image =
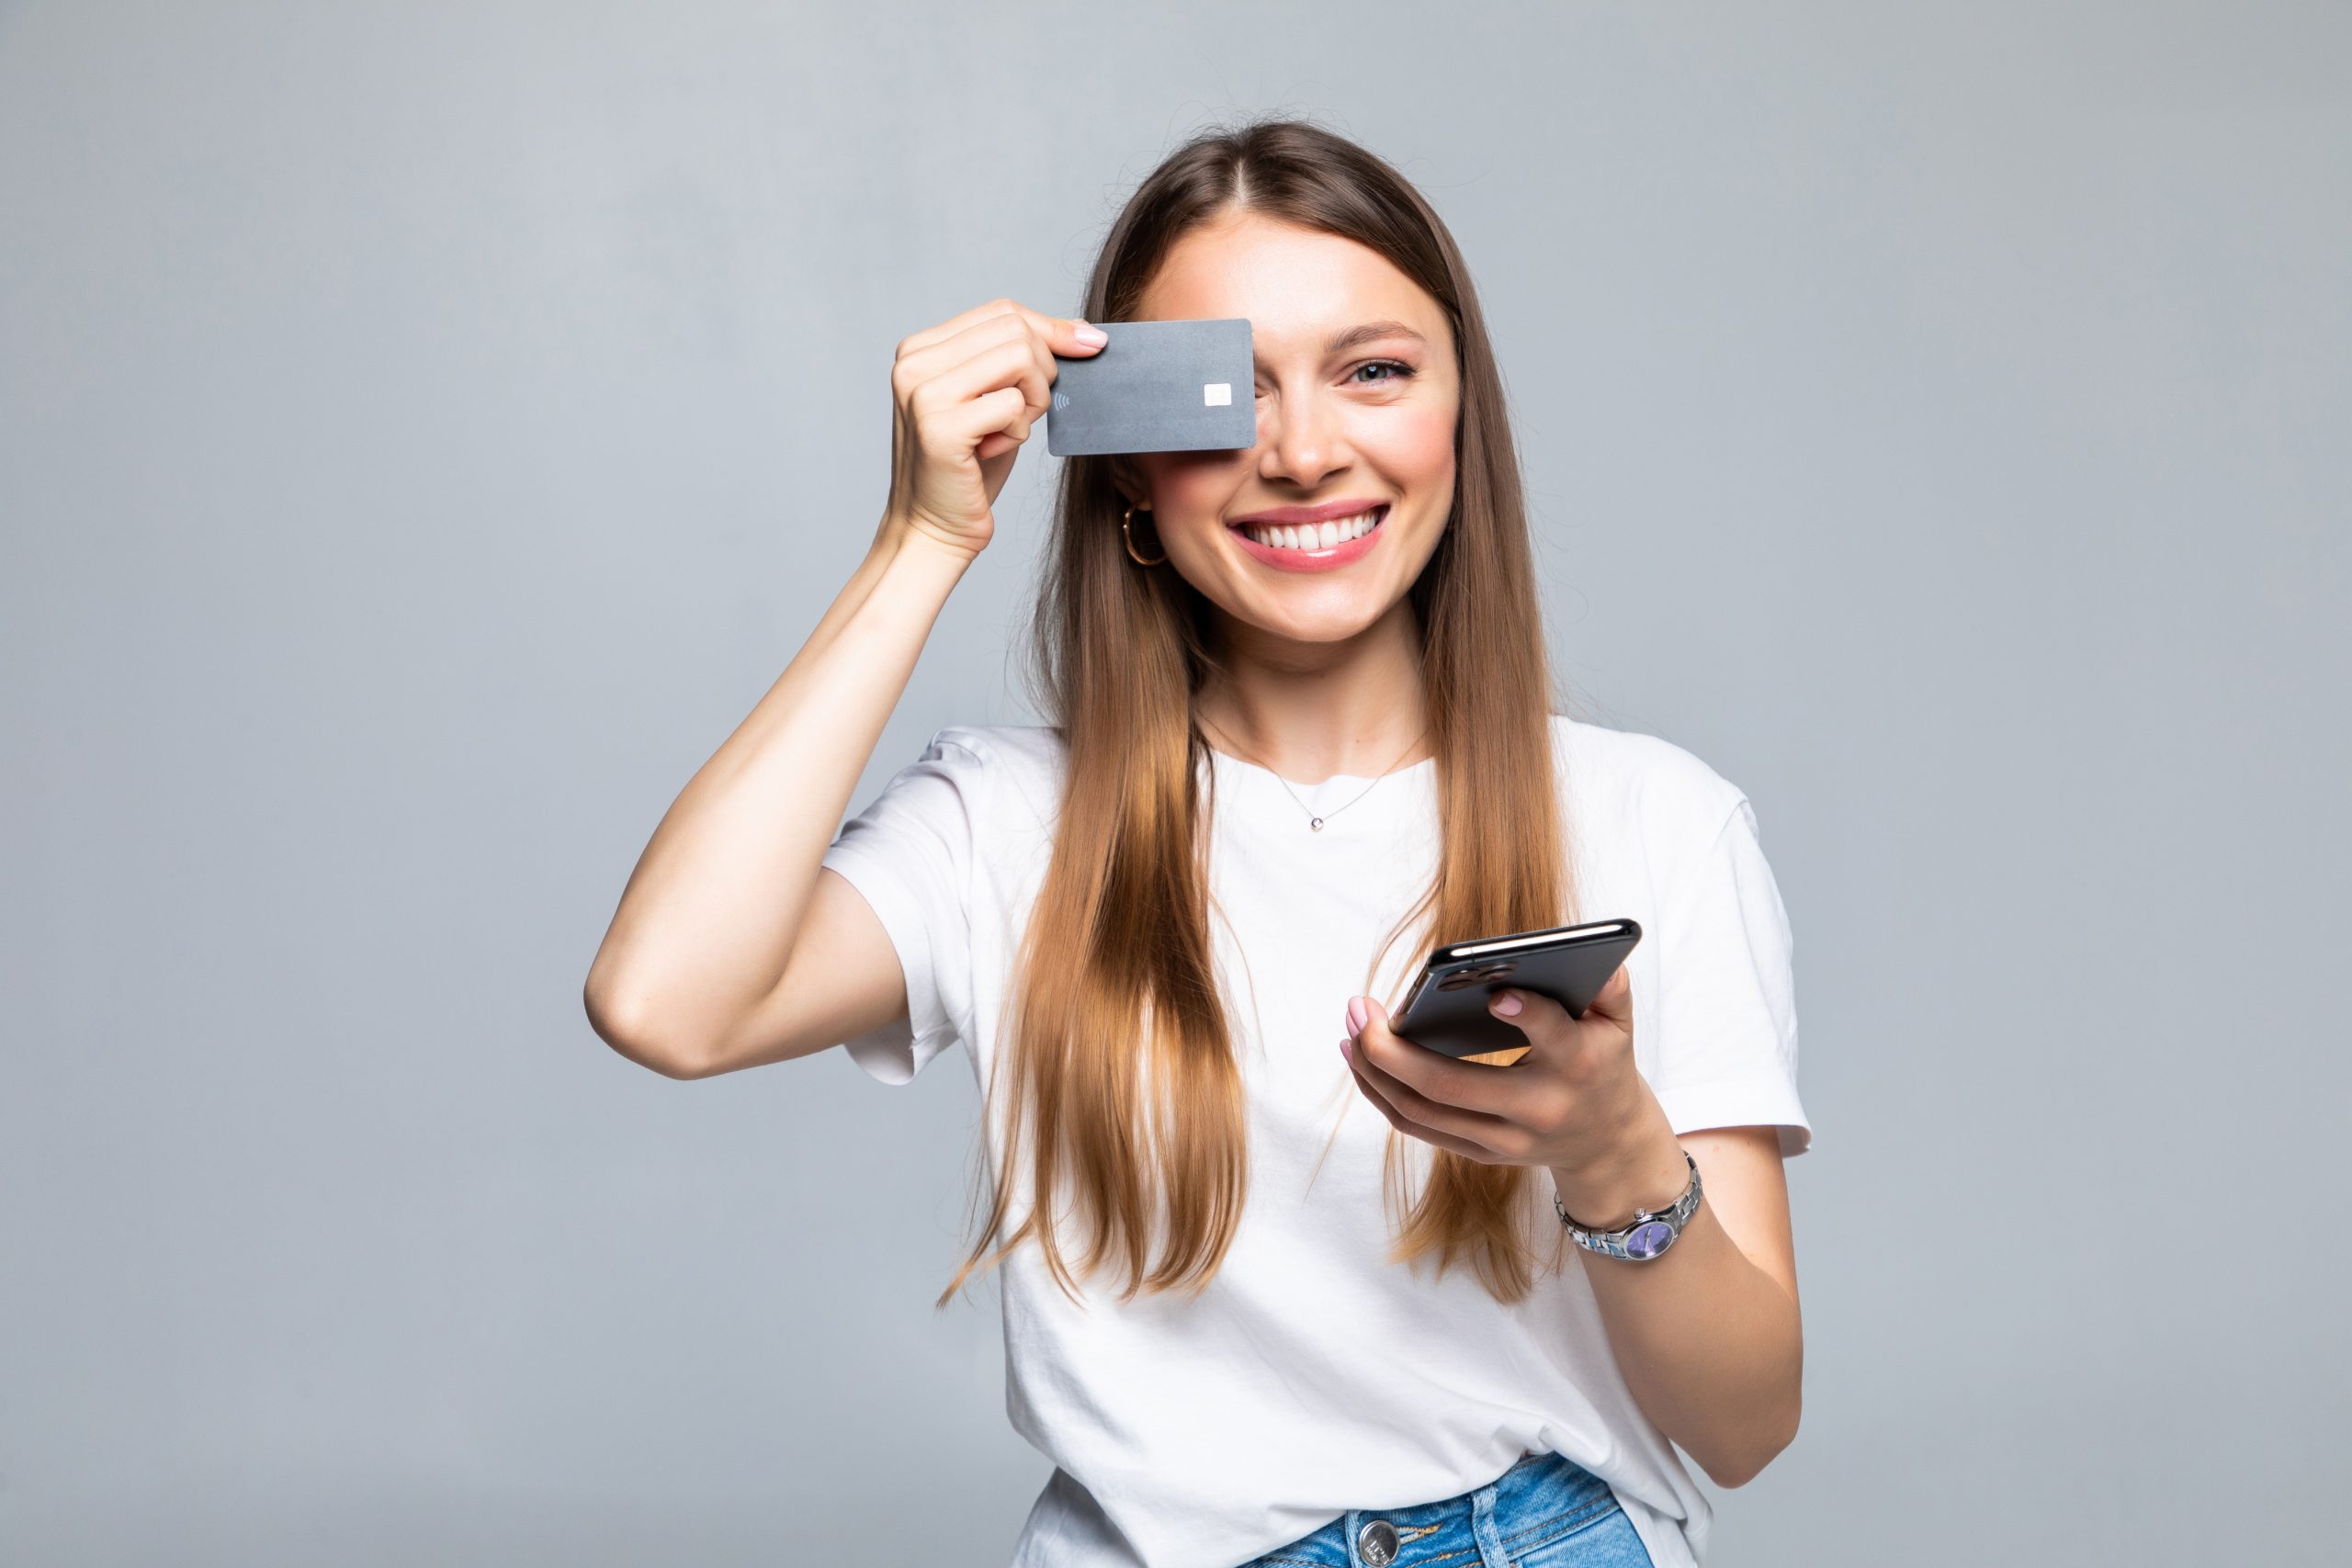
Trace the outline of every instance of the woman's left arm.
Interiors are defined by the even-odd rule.
[[[1723,1487],[1745,1485],[1794,1438],[1800,1417],[1803,1340],[1788,1201],[1777,1131],[1766,1125],[1673,1134],[1663,1108],[1634,1064],[1630,982],[1622,966],[1580,1020],[1538,993],[1498,991],[1492,1010],[1527,1034],[1530,1051],[1508,1068],[1459,1061],[1395,1035],[1384,1009],[1368,998],[1351,1003],[1351,1041],[1342,1043],[1361,1089],[1399,1131],[1482,1163],[1544,1167],[1565,1209],[1585,1227],[1611,1230],[1673,1202],[1689,1182],[1686,1148],[1702,1174],[1702,1201],[1665,1254],[1646,1261],[1619,1260],[1577,1248],[1626,1384],[1645,1415]]]

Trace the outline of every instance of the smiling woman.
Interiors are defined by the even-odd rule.
[[[1045,726],[946,728],[854,819],[834,829],[944,599],[994,533],[993,500],[1050,397],[1056,362],[1100,346],[1087,323],[996,299],[901,340],[893,370],[894,477],[872,551],[770,693],[680,795],[633,874],[587,984],[591,1018],[616,1049],[673,1077],[706,1077],[842,1045],[868,1074],[899,1084],[961,1042],[983,1094],[989,1213],[946,1292],[1001,1265],[1012,1422],[1057,1466],[1014,1550],[1018,1565],[1279,1562],[1693,1563],[1711,1517],[1681,1453],[1725,1486],[1745,1483],[1794,1437],[1803,1342],[1781,1159],[1804,1149],[1788,927],[1747,798],[1687,750],[1571,718],[1555,698],[1502,384],[1465,265],[1435,212],[1385,162],[1317,127],[1274,120],[1195,139],[1148,176],[1115,220],[1087,284],[1088,321],[1248,319],[1255,355],[1256,441],[1247,448],[1072,457],[1064,464],[1035,633]],[[1581,1017],[1531,991],[1498,992],[1492,1011],[1527,1041],[1507,1065],[1429,1052],[1389,1029],[1389,1008],[1430,945],[1607,917],[1651,932]]]
[[[1370,243],[1264,207],[1228,206],[1165,241],[1165,253],[1123,300],[1104,299],[1108,319],[1248,318],[1251,325],[1259,441],[1250,450],[1167,453],[1096,459],[1127,502],[1148,509],[1182,585],[1209,601],[1221,644],[1260,629],[1323,649],[1351,641],[1382,621],[1359,655],[1377,655],[1399,677],[1419,660],[1413,609],[1404,602],[1453,519],[1456,440],[1464,408],[1452,310]],[[1282,750],[1289,725],[1269,713],[1244,714],[1225,693],[1205,693],[1208,724],[1238,748],[1258,754]],[[1361,715],[1342,730],[1386,722],[1413,734],[1421,721],[1393,707],[1387,715]],[[1275,574],[1332,575],[1312,593]],[[1532,613],[1532,584],[1524,573],[1511,593]],[[1344,763],[1346,757],[1298,758],[1305,766]],[[1421,258],[1442,276],[1443,255]]]

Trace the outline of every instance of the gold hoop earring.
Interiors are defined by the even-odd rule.
[[[1138,555],[1133,543],[1130,526],[1132,516],[1138,507],[1130,504],[1122,514],[1122,530],[1126,550],[1132,559],[1141,566],[1148,568],[1164,562],[1167,558],[1163,547],[1163,554],[1157,558],[1148,559]]]

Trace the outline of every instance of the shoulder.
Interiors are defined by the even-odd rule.
[[[1590,824],[1632,830],[1654,841],[1705,844],[1746,800],[1745,793],[1690,750],[1653,734],[1613,729],[1556,713],[1551,720],[1561,785],[1577,817]]]
[[[948,773],[978,816],[1046,822],[1057,814],[1068,749],[1059,729],[1044,726],[978,726],[951,725],[934,733],[923,761]]]
[[[1045,726],[977,726],[951,725],[937,731],[931,741],[929,753],[965,767],[1003,775],[1057,776],[1067,752],[1059,730]]]

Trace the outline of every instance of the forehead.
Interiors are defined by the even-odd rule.
[[[1251,215],[1193,230],[1173,245],[1139,300],[1138,316],[1147,320],[1247,318],[1251,323],[1253,343],[1260,354],[1315,349],[1332,333],[1369,320],[1394,319],[1419,330],[1434,345],[1450,340],[1445,318],[1436,300],[1379,253],[1351,239]]]

